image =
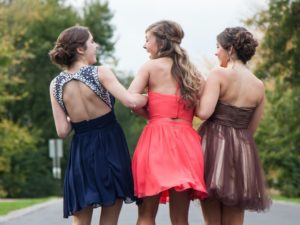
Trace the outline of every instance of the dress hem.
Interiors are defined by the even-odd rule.
[[[123,197],[118,197],[120,198],[116,198],[113,202],[109,203],[98,203],[100,202],[92,203],[88,203],[81,207],[76,208],[76,209],[71,212],[70,212],[66,215],[65,213],[63,217],[63,218],[67,219],[69,216],[73,216],[74,214],[75,213],[80,211],[88,207],[98,208],[99,207],[108,207],[112,206],[116,203],[117,199],[121,199],[126,204],[131,204],[135,202],[136,200],[135,198]]]
[[[149,194],[142,193],[136,194],[137,198],[141,198],[154,196],[160,194],[161,194],[160,201],[160,203],[165,204],[169,201],[169,196],[166,192],[173,189],[178,192],[182,192],[188,190],[190,190],[191,194],[190,192],[189,198],[190,200],[201,199],[199,200],[206,199],[208,195],[206,191],[196,189],[190,185],[178,185],[176,186],[175,186],[163,188],[159,191],[154,192]]]

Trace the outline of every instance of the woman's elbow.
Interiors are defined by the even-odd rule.
[[[71,130],[69,126],[67,126],[63,128],[57,128],[57,134],[59,138],[64,139],[67,137],[68,137],[69,134]]]
[[[68,136],[69,132],[59,131],[57,131],[57,134],[59,138],[64,139]]]
[[[198,117],[202,120],[207,120],[211,115],[211,113],[203,111],[200,110],[197,114]]]
[[[140,108],[144,106],[147,102],[147,97],[145,96],[139,95],[141,94],[136,94],[130,93],[130,94],[127,99],[123,101],[123,104],[127,107],[133,109]]]
[[[129,108],[135,108],[135,101],[133,99],[129,98],[122,101],[122,103],[123,105]]]

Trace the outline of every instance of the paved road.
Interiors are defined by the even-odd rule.
[[[268,213],[262,213],[246,212],[245,221],[244,225],[300,225],[300,205],[288,203],[275,202]],[[8,221],[0,222],[1,225],[71,225],[71,219],[62,219],[62,200],[57,200],[46,206],[35,210],[20,217],[12,218]],[[134,204],[124,205],[121,212],[119,223],[119,225],[135,225],[137,214],[137,210]],[[199,204],[200,203],[192,202],[190,208],[189,221],[190,225],[203,225],[203,221]],[[168,213],[168,205],[160,205],[157,220],[157,225],[170,225]],[[99,216],[100,209],[95,209],[92,225],[97,225]]]

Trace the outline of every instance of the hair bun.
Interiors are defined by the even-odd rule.
[[[243,27],[235,27],[231,28],[227,28],[216,37],[218,41],[224,49],[228,50],[229,48],[233,47],[239,59],[244,63],[245,63],[250,60],[255,53],[258,43],[254,38],[252,34],[246,29]]]
[[[251,33],[244,28],[245,29],[243,29],[236,33],[233,44],[233,48],[234,48],[237,54],[239,59],[243,61],[245,63],[252,58],[256,51],[256,47],[258,46],[258,42],[256,41]]]
[[[49,53],[50,58],[52,62],[62,67],[68,67],[72,65],[77,59],[77,48],[82,46],[85,50],[86,48],[86,42],[88,39],[90,35],[88,28],[79,26],[74,26],[69,28],[68,28],[61,33],[58,38],[54,47]]]
[[[58,47],[56,47],[55,51],[56,49],[56,57],[59,58],[66,58],[70,56],[70,54],[67,50],[60,46]]]
[[[69,60],[71,59],[76,55],[75,53],[73,54],[67,49],[66,49],[62,46],[61,45],[57,45],[50,53],[51,60],[56,63],[60,65],[67,65],[73,60]]]

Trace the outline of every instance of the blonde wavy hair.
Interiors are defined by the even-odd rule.
[[[172,76],[176,79],[179,84],[180,89],[180,93],[182,97],[185,101],[186,106],[190,108],[195,107],[202,91],[202,84],[203,78],[200,72],[196,68],[190,61],[188,56],[185,50],[180,46],[182,38],[184,37],[184,33],[180,25],[173,21],[166,20],[162,20],[152,24],[145,31],[152,33],[156,38],[156,42],[158,47],[158,51],[154,58],[168,57],[172,58],[173,62],[172,66],[171,71]]]

